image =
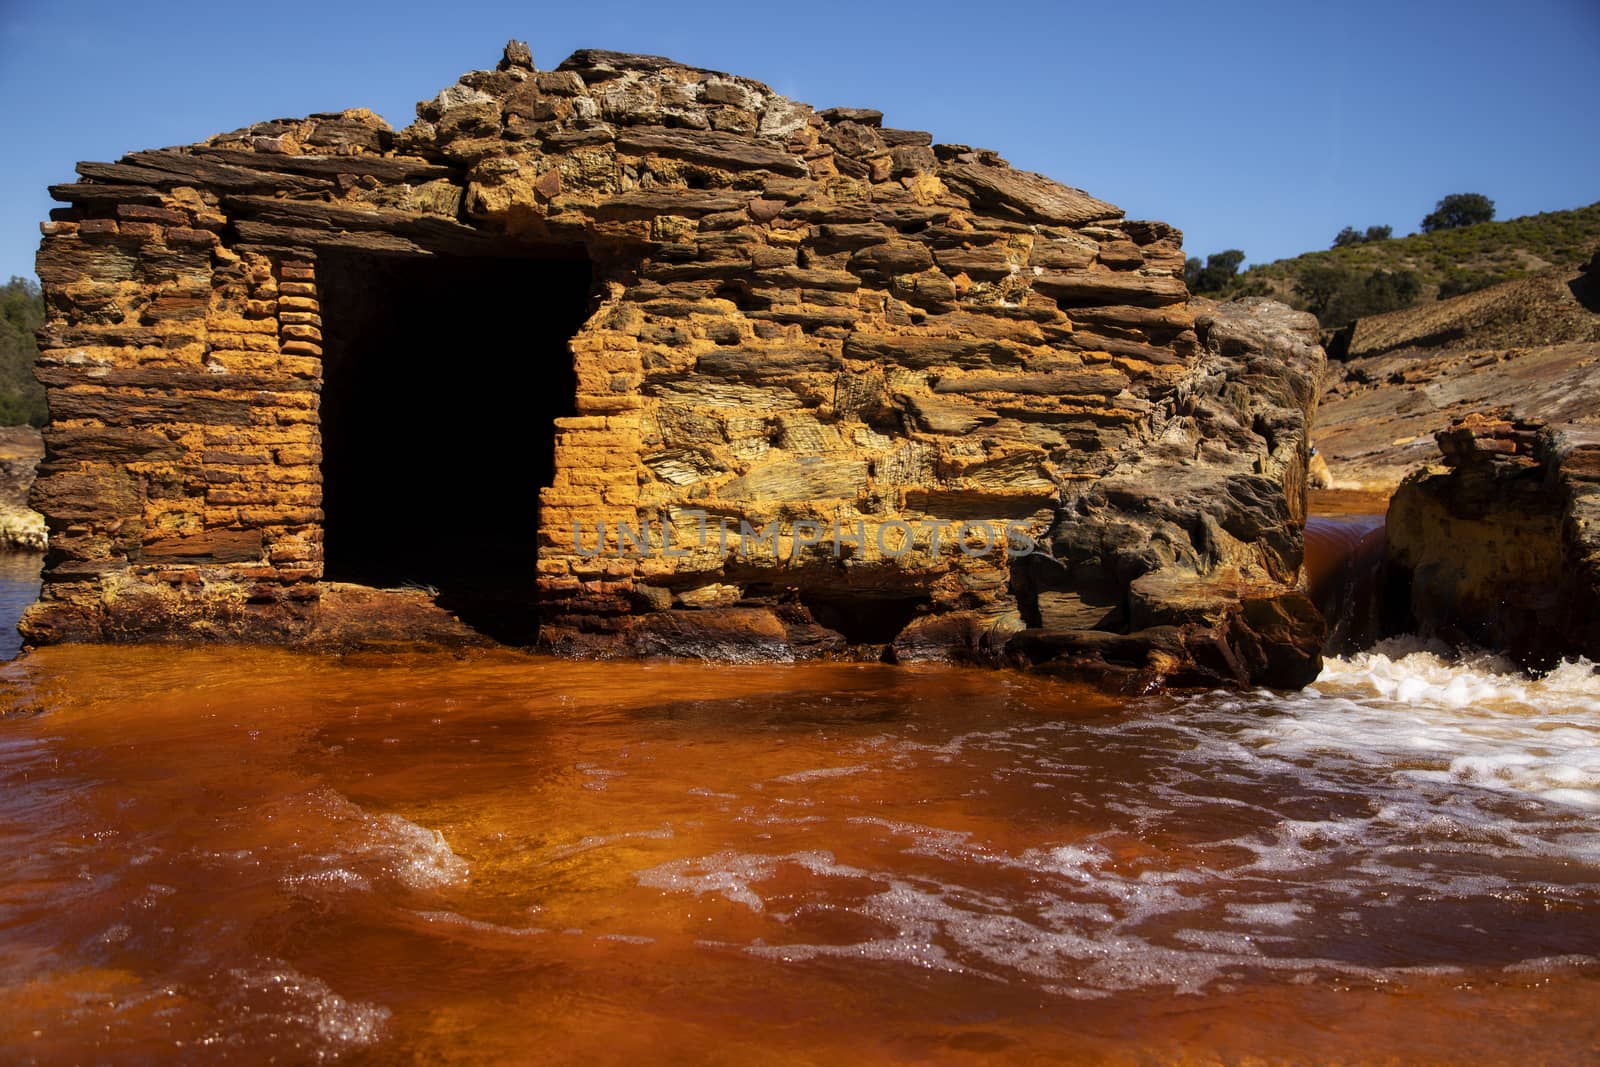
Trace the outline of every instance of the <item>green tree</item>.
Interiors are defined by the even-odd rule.
[[[1346,247],[1362,243],[1366,240],[1363,234],[1352,227],[1346,226],[1337,234],[1332,243],[1331,248]]]
[[[1349,284],[1352,271],[1331,262],[1318,262],[1304,267],[1294,285],[1294,291],[1302,307],[1316,315],[1324,327],[1332,327],[1325,315],[1338,293]]]
[[[1246,257],[1243,251],[1235,249],[1209,255],[1203,267],[1197,257],[1185,261],[1185,280],[1191,292],[1211,294],[1220,293],[1237,278],[1239,267]]]
[[[1437,203],[1435,211],[1426,216],[1421,223],[1421,231],[1426,233],[1469,226],[1493,220],[1495,213],[1494,202],[1482,194],[1475,193],[1449,194]]]
[[[1333,248],[1347,247],[1359,244],[1387,240],[1392,236],[1392,227],[1387,225],[1369,226],[1364,232],[1348,226],[1342,229],[1336,236],[1331,246]]]
[[[1303,271],[1295,286],[1295,293],[1302,307],[1316,315],[1324,328],[1336,328],[1358,318],[1403,308],[1415,303],[1422,293],[1421,279],[1415,272],[1407,270],[1367,270],[1328,263],[1309,267]]]
[[[1361,296],[1367,306],[1357,312],[1357,316],[1375,314],[1406,307],[1416,302],[1421,295],[1422,287],[1420,278],[1413,270],[1374,270],[1362,281]]]
[[[43,388],[34,376],[33,368],[38,354],[35,332],[44,320],[44,306],[38,285],[29,279],[14,277],[0,289],[0,425],[16,425],[27,423],[41,427],[47,420],[47,410]]]

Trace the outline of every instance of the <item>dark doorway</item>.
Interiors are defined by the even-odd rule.
[[[928,603],[930,598],[926,595],[904,596],[860,594],[852,595],[825,595],[802,593],[799,598],[818,624],[838,632],[852,645],[868,645],[887,644],[893,641]]]
[[[586,318],[592,285],[591,264],[580,254],[563,258],[485,258],[402,256],[323,252],[318,257],[318,285],[324,334],[323,444],[325,573],[328,579],[382,587],[412,586],[436,589],[438,603],[484,634],[506,643],[530,644],[537,638],[536,578],[538,489],[551,483],[554,459],[553,418],[574,414],[575,382],[568,342]]]

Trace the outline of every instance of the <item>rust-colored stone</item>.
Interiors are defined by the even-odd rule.
[[[865,108],[815,112],[753,81],[615,53],[579,52],[554,73],[538,73],[522,45],[418,107],[419,122],[396,134],[359,110],[80,167],[71,219],[46,225],[39,265],[49,302],[47,386],[55,419],[34,498],[53,528],[99,555],[51,562],[44,599],[23,623],[31,641],[173,635],[305,641],[357,639],[362,614],[402,603],[417,635],[461,634],[417,599],[321,583],[322,356],[342,327],[319,294],[319,261],[353,253],[402,257],[585,253],[593,268],[592,314],[570,343],[576,415],[525,432],[556,435],[552,484],[507,468],[502,491],[541,499],[537,576],[544,643],[572,651],[792,657],[893,644],[891,655],[1020,660],[1110,678],[1136,658],[1141,679],[1300,685],[1314,673],[1317,641],[1298,590],[1309,414],[1322,358],[1312,324],[1274,304],[1222,308],[1186,299],[1179,234],[980,151],[889,128]],[[460,362],[491,381],[500,352],[468,352]]]
[[[1388,581],[1395,591],[1400,616],[1387,621],[1392,630],[1438,637],[1457,645],[1470,644],[1508,654],[1529,669],[1548,669],[1565,657],[1600,659],[1600,429],[1580,423],[1547,425],[1498,411],[1468,413],[1435,435],[1448,469],[1421,468],[1399,486],[1389,506],[1386,542]]]

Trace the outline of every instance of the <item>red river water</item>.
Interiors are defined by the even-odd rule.
[[[0,669],[0,1054],[5,1063],[1395,1063],[1585,1063],[1600,1057],[1600,682],[1586,663],[1534,680],[1489,661],[1455,661],[1412,642],[1332,660],[1311,690],[1112,699],[1089,689],[1007,672],[856,664],[730,665],[570,662],[511,653],[315,656],[265,648],[49,647]]]

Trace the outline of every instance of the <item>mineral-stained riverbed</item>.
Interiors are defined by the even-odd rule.
[[[1586,665],[1535,682],[1393,646],[1332,664],[1313,691],[1114,700],[1082,688],[1003,672],[842,664],[747,667],[555,661],[512,654],[323,656],[238,648],[52,647],[0,671],[0,1061],[827,1063],[831,1062],[1587,1062],[1600,1046],[1600,683]]]

